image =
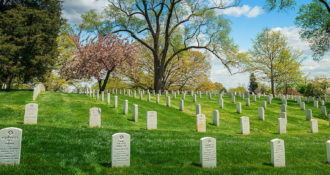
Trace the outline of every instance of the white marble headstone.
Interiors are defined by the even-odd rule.
[[[147,129],[149,130],[153,129],[157,129],[157,112],[155,111],[148,111],[147,114]]]
[[[206,119],[204,114],[197,114],[196,117],[196,128],[197,132],[206,132]]]
[[[211,168],[216,167],[217,162],[216,155],[216,139],[211,137],[204,137],[200,139],[200,158],[201,166],[204,168]]]
[[[125,115],[128,114],[128,100],[124,100],[123,111],[124,116]]]
[[[240,117],[241,129],[241,133],[244,134],[250,134],[250,128],[249,117],[243,116],[244,117]]]
[[[278,133],[281,134],[285,134],[286,132],[286,119],[284,118],[278,118]]]
[[[196,104],[196,115],[199,114],[201,114],[201,105],[200,104]]]
[[[218,110],[214,110],[213,113],[213,123],[215,126],[219,126],[220,125],[219,116],[219,111]]]
[[[327,157],[327,163],[329,163],[330,165],[330,141],[329,139],[326,143]]]
[[[22,133],[22,129],[18,128],[10,127],[9,128],[5,128],[0,130],[0,165],[3,164],[20,164],[21,147]]]
[[[264,108],[263,107],[259,107],[258,110],[258,115],[260,120],[265,120],[264,113]]]
[[[239,114],[242,112],[241,105],[240,101],[239,103],[238,101],[236,104],[236,112]]]
[[[284,140],[280,139],[274,139],[270,141],[271,149],[271,161],[273,166],[276,167],[284,167],[285,165],[285,153]]]
[[[38,104],[32,103],[28,103],[30,104],[26,104],[25,106],[24,123],[25,124],[37,124],[38,108]]]
[[[180,111],[183,111],[184,109],[184,100],[182,98],[180,101]]]
[[[117,133],[112,135],[112,141],[111,162],[112,167],[119,167],[126,166],[130,166],[130,135],[126,133]]]
[[[133,121],[138,122],[138,105],[136,104],[133,105],[133,110],[132,119]]]
[[[94,108],[90,108],[89,117],[89,126],[92,127],[101,127],[101,108],[93,107]]]
[[[311,119],[310,121],[311,133],[318,133],[318,120],[314,119]]]

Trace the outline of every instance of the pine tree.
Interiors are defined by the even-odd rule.
[[[18,0],[14,1],[6,1],[0,4],[0,81],[6,84],[9,90],[13,80],[25,83],[37,78],[39,81],[43,81],[44,77],[52,68],[55,63],[58,56],[57,45],[56,39],[58,35],[62,22],[61,13],[61,4],[60,0]]]
[[[250,93],[255,92],[255,91],[258,87],[258,83],[256,82],[256,78],[254,74],[255,73],[251,73],[250,75],[250,79],[249,90]]]

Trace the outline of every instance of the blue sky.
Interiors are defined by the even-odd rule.
[[[279,12],[275,11],[271,12],[266,12],[262,9],[264,6],[265,0],[242,0],[240,7],[235,7],[221,11],[225,16],[231,20],[231,27],[232,29],[231,36],[242,51],[248,51],[252,46],[252,39],[266,27],[278,31],[287,36],[288,40],[288,45],[294,48],[303,51],[305,57],[308,58],[303,62],[302,71],[310,74],[310,77],[325,75],[330,77],[330,53],[328,52],[320,62],[316,62],[311,59],[311,51],[309,50],[308,43],[299,38],[299,29],[295,26],[294,21],[298,10],[301,5],[311,2],[313,0],[297,0],[297,6],[295,9],[284,12]],[[64,0],[63,7],[63,17],[67,19],[69,23],[76,24],[81,22],[80,15],[85,12],[91,9],[96,9],[99,13],[108,4],[108,0]],[[226,69],[221,65],[220,61],[213,58],[208,58],[212,66],[210,77],[213,82],[220,82],[227,88],[231,88],[240,85],[247,87],[249,80],[249,74],[245,73],[241,74],[230,75]]]

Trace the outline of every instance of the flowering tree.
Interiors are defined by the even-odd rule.
[[[82,29],[77,33],[72,29],[69,33],[70,38],[72,39],[76,47],[76,48],[73,52],[73,59],[64,61],[64,65],[61,71],[61,75],[63,75],[69,78],[77,79],[81,79],[85,78],[89,79],[94,78],[98,81],[99,89],[100,91],[104,91],[111,73],[113,73],[119,70],[124,70],[133,68],[137,59],[136,58],[135,53],[137,49],[135,45],[130,43],[126,38],[122,39],[120,35],[111,34],[105,35],[99,34],[94,37],[87,36],[84,40],[81,35]]]

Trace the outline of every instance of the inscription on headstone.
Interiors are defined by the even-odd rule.
[[[206,122],[205,115],[203,114],[197,114],[196,117],[196,128],[197,132],[206,132]]]
[[[284,167],[285,165],[285,153],[284,140],[280,139],[274,139],[270,141],[271,149],[271,161],[273,166],[276,167]]]
[[[18,128],[10,127],[9,128],[5,128],[0,130],[0,165],[3,164],[20,164],[21,147],[22,133],[22,129]]]
[[[204,168],[209,168],[216,167],[217,162],[216,159],[216,139],[211,137],[205,137],[200,139],[200,158],[201,166]]]
[[[219,111],[218,110],[214,110],[213,113],[213,123],[215,126],[219,126],[220,125],[219,116]]]
[[[250,128],[249,117],[243,116],[244,117],[240,117],[241,129],[241,133],[244,134],[250,134]]]
[[[37,124],[38,107],[38,104],[32,103],[28,103],[30,104],[26,104],[25,106],[24,123],[25,124]]]
[[[119,167],[126,166],[130,166],[130,135],[126,133],[117,133],[112,135],[112,149],[111,153],[112,167]]]
[[[90,108],[89,117],[89,126],[92,127],[101,127],[101,108],[93,107],[94,108]]]
[[[147,129],[149,130],[153,129],[157,129],[157,112],[155,111],[148,111],[147,114]]]

